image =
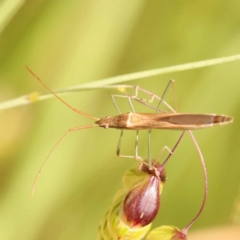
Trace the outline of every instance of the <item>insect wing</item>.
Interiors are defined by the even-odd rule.
[[[167,122],[171,125],[175,126],[174,128],[185,130],[183,129],[190,130],[203,128],[210,127],[216,125],[222,125],[230,123],[233,121],[233,118],[229,117],[225,115],[207,114],[201,114],[181,113],[174,113],[170,114],[161,114],[160,118],[158,119],[162,122]]]
[[[128,126],[129,129],[160,129],[191,130],[205,128],[217,125],[224,125],[233,122],[233,118],[225,115],[207,114],[203,114],[181,113],[152,113],[129,113],[129,117]]]

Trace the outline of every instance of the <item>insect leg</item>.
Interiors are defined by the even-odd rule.
[[[148,132],[148,161],[149,169],[152,169],[152,165],[151,150],[150,142],[151,136],[151,128]]]
[[[158,161],[161,156],[162,155],[164,151],[168,151],[168,153],[172,155],[173,153],[169,147],[165,145],[160,151],[156,159]]]
[[[130,98],[134,100],[147,107],[154,109],[156,112],[157,107],[150,104],[154,102],[154,100],[161,101],[162,101],[161,104],[163,104],[167,107],[169,111],[173,112],[177,112],[165,101],[160,99],[163,99],[161,98],[155,94],[148,91],[139,87],[135,87],[137,88],[135,95],[129,95],[131,94],[125,95],[118,95],[119,97],[126,98]],[[144,93],[145,94],[149,95],[152,97],[149,99],[141,98],[137,95],[140,91]],[[159,108],[159,111],[163,112],[167,112],[168,111],[160,110]]]
[[[122,140],[123,134],[123,130],[121,130],[120,136],[117,148],[117,156],[127,158],[135,158],[136,160],[143,161],[143,159],[142,158],[138,156],[138,143],[139,135],[139,131],[136,131],[135,148],[135,156],[123,155],[120,154]],[[121,112],[116,102],[115,97],[122,97],[122,95],[118,95],[112,94],[114,95],[111,95],[114,105],[119,113],[121,114]],[[135,112],[135,110],[134,108],[131,100],[130,97],[126,96],[123,96],[128,98],[128,100],[129,104],[132,110],[132,112]]]
[[[143,162],[143,159],[139,156],[138,155],[138,132],[137,130],[135,145],[135,156],[128,155],[124,155],[120,154],[121,146],[122,138],[123,134],[123,130],[121,130],[120,136],[117,148],[117,156],[121,157],[122,158],[130,158],[135,159],[141,162]]]
[[[160,103],[158,104],[157,111],[159,111],[159,108],[161,102],[165,105],[171,110],[174,111],[174,109],[164,101],[163,102],[163,98],[160,98],[156,95],[146,90],[141,88],[138,86],[135,87],[133,86],[130,87],[135,88],[135,94],[133,95],[126,93],[126,95],[112,95],[112,99],[115,106],[119,113],[121,113],[121,112],[116,102],[115,97],[127,98],[130,106],[132,110],[132,112],[135,112],[135,110],[131,100],[132,99],[148,107],[152,106],[148,103],[152,103],[156,98]],[[151,147],[151,128],[148,132],[148,161],[149,167],[151,170],[152,166]],[[121,141],[122,141],[123,131],[121,131],[120,137],[117,150],[117,155],[123,157],[129,157],[134,158],[131,156],[120,155]],[[139,133],[137,130],[136,134],[135,149],[135,159],[138,159],[138,143]],[[139,91],[150,96],[150,99],[138,98]],[[167,92],[168,88],[169,90],[170,83],[167,85],[169,85],[164,92],[163,97],[164,97]],[[155,111],[156,111],[156,107],[152,107]]]
[[[122,140],[123,134],[124,131],[122,129],[121,131],[117,147],[117,156],[121,157],[130,158],[134,158],[130,156],[121,155],[120,153]],[[115,97],[118,97],[118,95],[113,95],[115,94],[111,95],[112,100],[116,109],[117,109],[118,113],[121,114],[121,112],[116,102]]]
[[[174,96],[175,107],[177,108],[176,94],[175,87],[175,81],[171,79],[168,84],[163,93],[161,98],[160,99],[159,103],[157,107],[156,112],[159,112],[160,111],[160,107],[163,102],[163,98],[164,99],[166,95],[169,90],[169,89],[171,86],[171,85],[173,86]]]
[[[155,100],[160,101],[161,99],[160,97],[153,93],[145,89],[138,87],[140,86],[126,85],[111,85],[109,86],[105,86],[104,88],[112,89],[110,88],[120,89],[122,89],[118,91],[125,92],[125,94],[116,94],[112,95],[112,98],[116,97],[123,98],[130,98],[135,100],[136,101],[141,103],[141,104],[151,108],[156,109],[156,107],[153,107],[149,104],[147,103],[153,103],[154,101]],[[162,102],[170,111],[175,112],[175,111],[168,103],[163,100],[163,102]],[[150,99],[142,98],[138,97],[139,93],[140,92],[150,96]],[[127,91],[126,93],[126,89],[135,89],[135,93],[133,94],[129,94]],[[120,112],[119,108],[118,108],[115,100],[113,100],[115,106],[118,110],[119,114]],[[174,80],[172,80],[170,81],[174,82]]]
[[[121,112],[116,102],[115,97],[118,97],[122,95],[116,95],[112,94],[111,96],[113,103],[119,114],[121,114]]]
[[[137,159],[139,159],[138,152],[138,144],[139,134],[139,130],[136,131],[135,147],[135,159],[139,160]],[[135,112],[135,110],[131,100],[131,98],[132,97],[128,96],[128,101],[130,106],[132,110],[132,112],[136,113]]]
[[[162,96],[159,100],[158,107],[157,105],[156,112],[162,111],[160,109],[161,104],[165,103],[164,102],[164,99],[171,85],[175,86],[174,85],[174,80],[170,80],[167,86],[162,95]],[[148,161],[149,167],[151,170],[152,166],[151,149],[151,131],[153,130],[149,129],[148,134]],[[151,93],[143,89],[140,90],[150,95],[151,97],[151,99],[147,102],[153,102],[154,98],[160,98],[154,94]],[[137,98],[138,99],[134,98],[138,101],[143,104],[147,106],[143,99]],[[137,94],[137,90],[139,90],[139,88],[136,88],[136,96]],[[175,94],[174,96],[176,96]]]
[[[174,97],[175,106],[177,106],[176,95],[175,86],[175,82],[174,80],[170,80],[162,95],[162,97],[160,97],[157,95],[145,89],[141,88],[138,86],[135,87],[135,95],[130,95],[128,94],[127,96],[121,95],[118,96],[129,98],[129,97],[134,100],[146,106],[155,110],[156,110],[156,112],[162,111],[163,112],[167,112],[162,110],[161,111],[160,107],[163,103],[171,112],[176,112],[176,110],[169,105],[164,99],[171,85],[173,85]],[[138,93],[141,92],[145,94],[150,96],[150,99],[147,99],[138,97]],[[154,102],[154,100],[155,100],[159,101],[157,107],[155,107],[149,104]]]
[[[151,93],[143,89],[140,90],[150,95],[151,97],[151,99],[146,102],[150,103],[148,102],[153,102],[154,98],[159,98],[159,102],[157,107],[156,109],[156,113],[160,111],[161,111],[160,108],[161,104],[165,103],[164,102],[164,99],[171,85],[175,86],[174,83],[175,83],[174,80],[170,80],[166,88],[163,93],[161,98],[160,98],[154,94]],[[151,170],[152,166],[151,149],[151,131],[153,130],[149,129],[148,134],[148,161],[149,167]],[[139,88],[140,87],[136,87],[136,89],[135,96],[132,98],[146,106],[149,106],[149,104],[147,105],[144,101],[144,99],[136,98]],[[175,105],[176,103],[176,94],[174,94],[175,98]],[[176,111],[174,110],[173,110],[174,112]],[[174,90],[175,92],[175,87]]]

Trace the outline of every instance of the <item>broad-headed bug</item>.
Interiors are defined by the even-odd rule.
[[[122,87],[135,89],[135,95],[112,95],[113,102],[119,113],[120,114],[112,117],[108,116],[104,118],[98,118],[81,111],[71,106],[55,93],[34,73],[27,67],[28,71],[51,93],[65,105],[74,111],[88,118],[95,120],[94,124],[70,128],[57,142],[49,153],[43,163],[35,179],[32,191],[32,196],[34,191],[37,180],[48,158],[61,141],[65,138],[68,133],[75,131],[94,127],[113,128],[121,130],[120,136],[117,149],[117,155],[121,157],[134,158],[142,162],[142,158],[138,156],[138,130],[149,130],[148,139],[148,157],[149,167],[151,170],[152,167],[150,151],[150,136],[152,128],[153,129],[188,130],[200,129],[218,125],[224,125],[232,122],[233,118],[225,115],[207,114],[178,113],[169,105],[163,100],[170,86],[175,81],[171,80],[167,86],[161,98],[150,92],[137,86],[121,85]],[[136,130],[135,156],[120,155],[121,143],[124,129],[125,130]],[[154,113],[136,113],[132,104],[131,99],[150,107],[147,102],[151,102],[155,99],[159,101],[157,108],[152,107],[157,111]],[[116,104],[115,97],[122,97],[127,98],[132,109],[132,112],[122,114]],[[150,100],[142,99],[138,97],[138,91],[140,91],[152,97]],[[161,103],[165,105],[173,112],[171,114],[160,110]],[[109,86],[109,88],[116,88],[116,86]],[[170,150],[165,146],[164,149]]]

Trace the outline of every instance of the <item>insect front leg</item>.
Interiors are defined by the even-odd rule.
[[[151,98],[149,99],[141,98],[140,99],[136,93],[133,97],[132,95],[131,98],[143,105],[153,109],[157,112],[164,112],[166,113],[168,111],[163,110],[162,111],[160,107],[163,105],[166,106],[168,110],[172,112],[176,112],[177,106],[176,95],[175,86],[175,82],[174,80],[170,80],[161,97],[149,91],[139,87],[137,87],[137,93],[141,91],[142,92],[150,96]],[[175,109],[167,103],[164,99],[169,90],[172,84],[173,87],[174,95],[174,97]],[[156,107],[149,103],[153,103],[155,100],[158,101],[157,107]]]
[[[133,158],[137,160],[142,162],[143,160],[142,158],[138,156],[138,145],[139,133],[138,129],[136,132],[135,145],[135,156],[125,155],[120,154],[122,140],[123,134],[123,130],[121,130],[120,136],[117,148],[117,156],[125,158]],[[120,95],[113,95],[115,94],[111,95],[114,105],[119,113],[120,115],[121,113],[121,112],[116,102],[115,97],[123,97]],[[131,101],[131,98],[127,96],[124,96],[128,98],[128,101],[131,108],[132,112],[135,112],[135,110]]]
[[[159,97],[153,93],[151,93],[151,92],[139,87],[140,86],[128,85],[109,85],[111,86],[106,86],[103,88],[107,88],[109,89],[114,88],[120,90],[118,91],[125,93],[123,94],[116,94],[112,95],[113,97],[126,98],[131,97],[133,99],[139,99],[145,102],[153,103],[154,99],[159,99]],[[142,98],[138,98],[139,92],[141,92],[145,94],[150,96],[150,99]],[[134,89],[134,94],[131,94],[126,91],[126,89]],[[116,106],[116,102],[114,102],[115,107]]]
[[[135,96],[127,96],[131,107],[133,110],[133,104],[132,106],[131,98],[141,103],[146,106],[148,106],[150,105],[145,103],[152,103],[156,98],[158,99],[160,98],[156,95],[144,89],[142,89],[138,87],[136,87],[135,94]],[[152,169],[152,164],[151,147],[151,135],[152,129],[149,129],[148,134],[148,163],[149,169]],[[163,110],[160,110],[161,103],[165,103],[163,100],[171,84],[175,82],[174,81],[170,81],[165,90],[160,100],[156,109],[156,113]],[[138,93],[139,89],[143,92],[151,96],[150,100],[138,98]],[[169,147],[168,149],[170,150]]]
[[[135,156],[128,155],[124,155],[120,154],[121,148],[121,146],[123,134],[123,132],[125,131],[121,130],[120,136],[117,148],[117,156],[121,157],[122,158],[130,158],[135,159],[141,162],[143,162],[143,159],[139,156],[138,155],[138,145],[139,131],[136,131],[135,147]]]
[[[115,97],[132,99],[133,100],[141,104],[158,112],[162,112],[165,113],[169,111],[172,112],[176,112],[176,110],[164,100],[165,94],[166,96],[167,91],[165,89],[163,96],[161,97],[151,92],[137,86],[134,88],[136,88],[135,95],[131,95],[127,93],[125,94],[127,95],[114,95]],[[143,97],[138,97],[138,93],[141,92],[150,96],[150,99],[142,98]],[[164,110],[162,110],[161,111],[160,106],[163,105],[168,109],[168,111]],[[156,106],[153,105],[154,101],[156,101],[158,102]],[[171,84],[175,82],[172,79]],[[116,107],[116,100],[114,104]],[[173,98],[176,100],[176,97]],[[170,87],[168,85],[168,87],[166,89]],[[176,96],[176,94],[173,95]],[[176,103],[175,104],[176,106]]]

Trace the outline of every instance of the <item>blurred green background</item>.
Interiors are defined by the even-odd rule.
[[[44,92],[44,88],[24,69],[26,64],[53,89],[57,89],[108,77],[129,73],[231,55],[240,53],[240,1],[235,0],[189,1],[144,1],[140,0],[126,1],[74,1],[42,0],[38,1],[2,0],[0,6],[0,100],[5,101],[35,91]],[[121,178],[127,169],[137,166],[136,161],[116,157],[116,148],[120,132],[114,129],[108,130],[97,128],[75,132],[68,136],[50,158],[39,180],[34,198],[30,197],[31,187],[36,174],[42,162],[52,147],[65,131],[71,127],[92,123],[92,121],[74,113],[57,100],[53,99],[0,112],[0,236],[0,240],[81,239],[96,239],[97,227],[103,215],[111,203],[113,195],[121,186]],[[194,132],[205,158],[209,179],[209,193],[206,206],[202,215],[190,230],[203,229],[232,224],[240,224],[240,176],[240,137],[239,125],[240,97],[240,61],[216,66],[153,77],[132,82],[130,84],[138,85],[160,95],[171,78],[176,80],[176,88],[179,112],[222,113],[234,117],[234,124]],[[186,226],[199,210],[203,195],[203,175],[198,155],[190,138],[187,133],[167,167],[168,179],[162,195],[160,211],[153,225],[168,224],[182,228]],[[95,90],[69,94],[63,97],[67,102],[81,110],[98,117],[117,114],[109,95],[118,92],[114,90]],[[173,146],[181,132],[170,131],[152,131],[152,156],[156,156],[164,145]],[[122,153],[133,154],[135,133],[127,132],[124,138]],[[147,157],[147,132],[140,132],[140,156]],[[165,100],[174,105],[172,90]]]

